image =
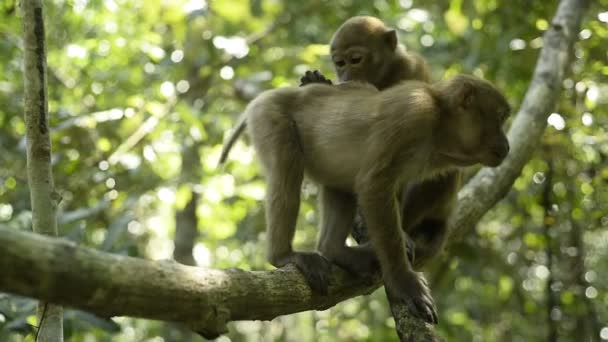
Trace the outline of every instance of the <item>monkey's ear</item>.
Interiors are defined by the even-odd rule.
[[[473,85],[468,82],[464,81],[460,86],[458,90],[457,97],[456,96],[457,105],[462,108],[467,109],[471,107],[474,101],[474,89]]]
[[[396,31],[393,29],[391,29],[384,33],[384,37],[385,41],[391,50],[397,49],[396,48],[398,43],[398,39]]]

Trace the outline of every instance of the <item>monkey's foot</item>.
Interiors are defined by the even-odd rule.
[[[293,253],[280,260],[275,266],[280,267],[292,262],[298,268],[305,278],[307,283],[311,288],[313,292],[324,295],[328,295],[329,280],[332,272],[331,268],[332,266],[331,262],[321,255],[317,253],[293,252]]]
[[[385,281],[385,286],[387,294],[391,300],[396,300],[404,303],[408,308],[411,313],[431,324],[438,324],[438,318],[432,296],[426,280],[422,274],[413,271],[409,271],[405,274],[398,274],[389,282]]]
[[[323,83],[331,85],[332,81],[326,78],[317,70],[313,70],[315,71],[306,71],[305,74],[300,80],[301,84],[299,85],[302,86],[312,83]]]
[[[331,261],[353,275],[359,277],[370,277],[380,269],[380,264],[374,251],[369,243],[366,243],[361,245],[353,247],[345,246],[337,250],[333,251],[332,255],[328,257]]]

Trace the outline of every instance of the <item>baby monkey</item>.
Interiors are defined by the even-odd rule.
[[[430,82],[430,75],[429,68],[425,60],[419,55],[405,50],[404,46],[398,43],[397,31],[386,26],[380,19],[370,16],[357,16],[349,19],[342,24],[334,34],[330,42],[330,54],[337,75],[340,82],[345,82],[354,80],[368,82],[381,90],[404,80],[418,80],[426,82]],[[317,71],[308,71],[301,79],[301,85],[320,82],[331,84],[331,81],[327,79]]]
[[[432,85],[417,81],[407,81],[381,91],[370,85],[350,82],[343,88],[320,83],[297,88],[281,88],[264,92],[249,104],[242,116],[248,121],[248,131],[264,171],[267,184],[266,215],[269,261],[278,268],[292,262],[300,270],[313,290],[319,292],[327,291],[327,272],[332,262],[354,273],[373,272],[375,260],[379,261],[386,290],[390,297],[403,302],[418,316],[431,323],[438,322],[433,300],[425,281],[413,269],[407,255],[407,232],[403,230],[397,195],[406,184],[422,181],[456,168],[480,163],[487,166],[498,166],[508,154],[509,144],[501,128],[511,109],[502,94],[489,82],[470,76],[461,75]],[[319,185],[321,213],[320,254],[293,251],[292,244],[300,202],[301,185],[305,174]],[[345,241],[351,229],[358,206],[367,223],[371,246],[346,246]]]

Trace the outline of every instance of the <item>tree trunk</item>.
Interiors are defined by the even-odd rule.
[[[559,301],[553,288],[555,280],[553,270],[554,259],[553,250],[553,240],[551,234],[552,229],[555,229],[554,225],[555,221],[552,211],[552,201],[551,196],[553,185],[554,166],[553,161],[550,156],[552,151],[548,150],[549,157],[547,161],[548,167],[542,197],[542,205],[544,209],[543,234],[546,246],[545,247],[547,258],[546,266],[549,271],[546,286],[546,297],[547,301],[546,308],[546,317],[548,330],[546,340],[548,342],[557,342],[558,330],[556,319],[552,318],[554,310],[560,310]]]
[[[50,235],[57,235],[56,210],[60,197],[54,188],[51,166],[51,146],[48,123],[45,30],[44,26],[43,5],[41,0],[25,0],[22,2],[23,18],[24,70],[24,112],[26,125],[27,155],[27,172],[30,191],[32,211],[32,224],[34,232]],[[46,342],[56,342],[63,341],[63,311],[61,306],[40,302],[38,308],[38,328],[37,341]],[[37,278],[35,274],[33,280]]]

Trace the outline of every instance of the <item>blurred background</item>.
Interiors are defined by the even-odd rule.
[[[263,210],[264,183],[251,146],[242,138],[234,148],[227,168],[215,169],[223,138],[248,100],[261,90],[295,84],[307,69],[318,69],[335,80],[328,55],[328,42],[335,29],[350,16],[364,14],[377,16],[398,30],[401,42],[428,58],[435,80],[462,72],[484,77],[503,90],[516,111],[528,85],[546,31],[558,1],[498,0],[472,1],[232,0],[48,0],[46,6],[50,122],[52,127],[54,179],[62,197],[58,221],[62,237],[108,252],[156,260],[173,258],[182,263],[214,268],[272,269],[266,261]],[[437,331],[449,341],[608,341],[608,58],[608,0],[597,0],[587,12],[574,52],[575,56],[541,144],[507,196],[468,235],[427,268],[440,318]],[[21,19],[16,0],[0,1],[0,226],[30,231],[31,215],[26,175],[24,136]],[[383,289],[370,295],[352,299],[323,312],[306,312],[277,318],[271,322],[236,322],[220,341],[388,341],[398,339]],[[74,309],[65,311],[65,333],[68,341],[203,341],[176,324],[123,317],[108,321]],[[0,341],[34,341],[35,301],[0,293]],[[316,188],[306,183],[296,238],[296,248],[313,249],[317,231]]]

